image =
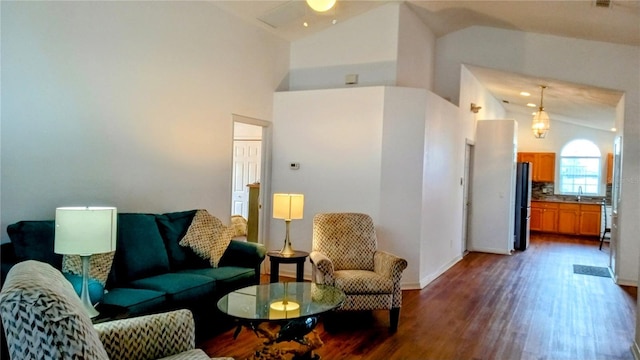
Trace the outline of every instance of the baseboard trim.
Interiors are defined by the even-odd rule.
[[[426,276],[420,280],[419,287],[421,289],[425,287],[461,260],[462,260],[462,256],[458,255],[450,261],[439,268],[434,272]]]
[[[633,355],[635,360],[640,360],[640,349],[638,343],[635,341],[634,341],[631,347],[631,351]]]

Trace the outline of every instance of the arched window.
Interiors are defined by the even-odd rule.
[[[600,167],[601,152],[592,141],[581,139],[570,141],[565,145],[561,152],[560,167],[560,194],[577,194],[598,195],[599,193],[601,165]]]

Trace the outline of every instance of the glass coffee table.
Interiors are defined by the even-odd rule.
[[[250,286],[232,292],[222,297],[217,304],[218,308],[224,313],[238,320],[239,324],[234,336],[236,339],[243,326],[250,328],[258,335],[267,339],[262,349],[256,352],[256,357],[264,358],[268,355],[272,358],[283,357],[287,354],[293,353],[293,359],[320,359],[314,350],[322,346],[322,342],[313,330],[318,322],[318,316],[323,313],[335,309],[341,305],[345,298],[344,292],[334,287],[306,282],[286,282]],[[298,346],[277,346],[284,342],[296,342]]]

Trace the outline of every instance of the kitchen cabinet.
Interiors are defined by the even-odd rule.
[[[558,216],[558,204],[553,202],[536,202],[531,202],[531,210],[530,229],[532,230],[546,232],[557,232]]]
[[[531,209],[530,230],[537,231],[570,235],[593,236],[599,236],[601,229],[601,204],[589,204],[556,202],[534,201],[531,205]]]
[[[588,236],[600,236],[601,220],[601,205],[597,204],[580,204],[580,214],[579,227],[578,234]]]
[[[613,176],[612,178],[613,172],[613,154],[608,152],[607,156],[607,160],[606,165],[607,165],[606,170],[607,168],[606,177],[606,183],[608,184],[612,184]]]
[[[531,162],[533,170],[532,175],[532,181],[537,182],[555,182],[555,160],[556,154],[552,152],[518,152],[518,157],[517,155],[518,162]]]
[[[563,234],[569,234],[573,235],[578,234],[579,230],[580,220],[580,204],[559,204],[558,217],[558,223],[557,232]]]

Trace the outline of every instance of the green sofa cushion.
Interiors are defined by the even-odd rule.
[[[47,263],[60,270],[62,266],[62,255],[54,253],[55,224],[52,219],[47,221],[22,221],[12,224],[7,227],[7,232],[13,245],[16,257],[18,261],[35,260]]]
[[[180,246],[179,243],[186,233],[197,210],[188,210],[190,211],[175,212],[158,215],[156,217],[157,224],[164,241],[168,255],[170,264],[172,271],[188,268],[199,268],[210,267],[208,260],[200,258],[191,248]]]
[[[130,283],[132,287],[152,290],[164,292],[169,300],[173,302],[191,302],[196,301],[204,297],[208,297],[214,294],[216,287],[215,280],[209,277],[193,274],[171,273],[164,274],[137,280]]]
[[[186,269],[179,272],[181,273],[202,275],[216,280],[216,286],[218,294],[221,296],[229,292],[242,287],[256,284],[255,283],[255,270],[251,268],[238,267],[232,266],[225,266],[227,267],[191,269]]]
[[[117,288],[107,291],[104,295],[102,302],[107,305],[112,305],[124,307],[128,309],[129,316],[133,316],[141,314],[146,314],[161,309],[165,307],[166,298],[163,292],[145,289],[121,288]]]
[[[115,279],[111,278],[116,284],[108,283],[108,288],[117,287],[116,283],[122,285],[134,280],[165,273],[170,271],[168,256],[163,240],[156,223],[155,216],[151,214],[131,213],[120,213],[118,217],[118,229],[116,251],[113,266],[115,270]]]

